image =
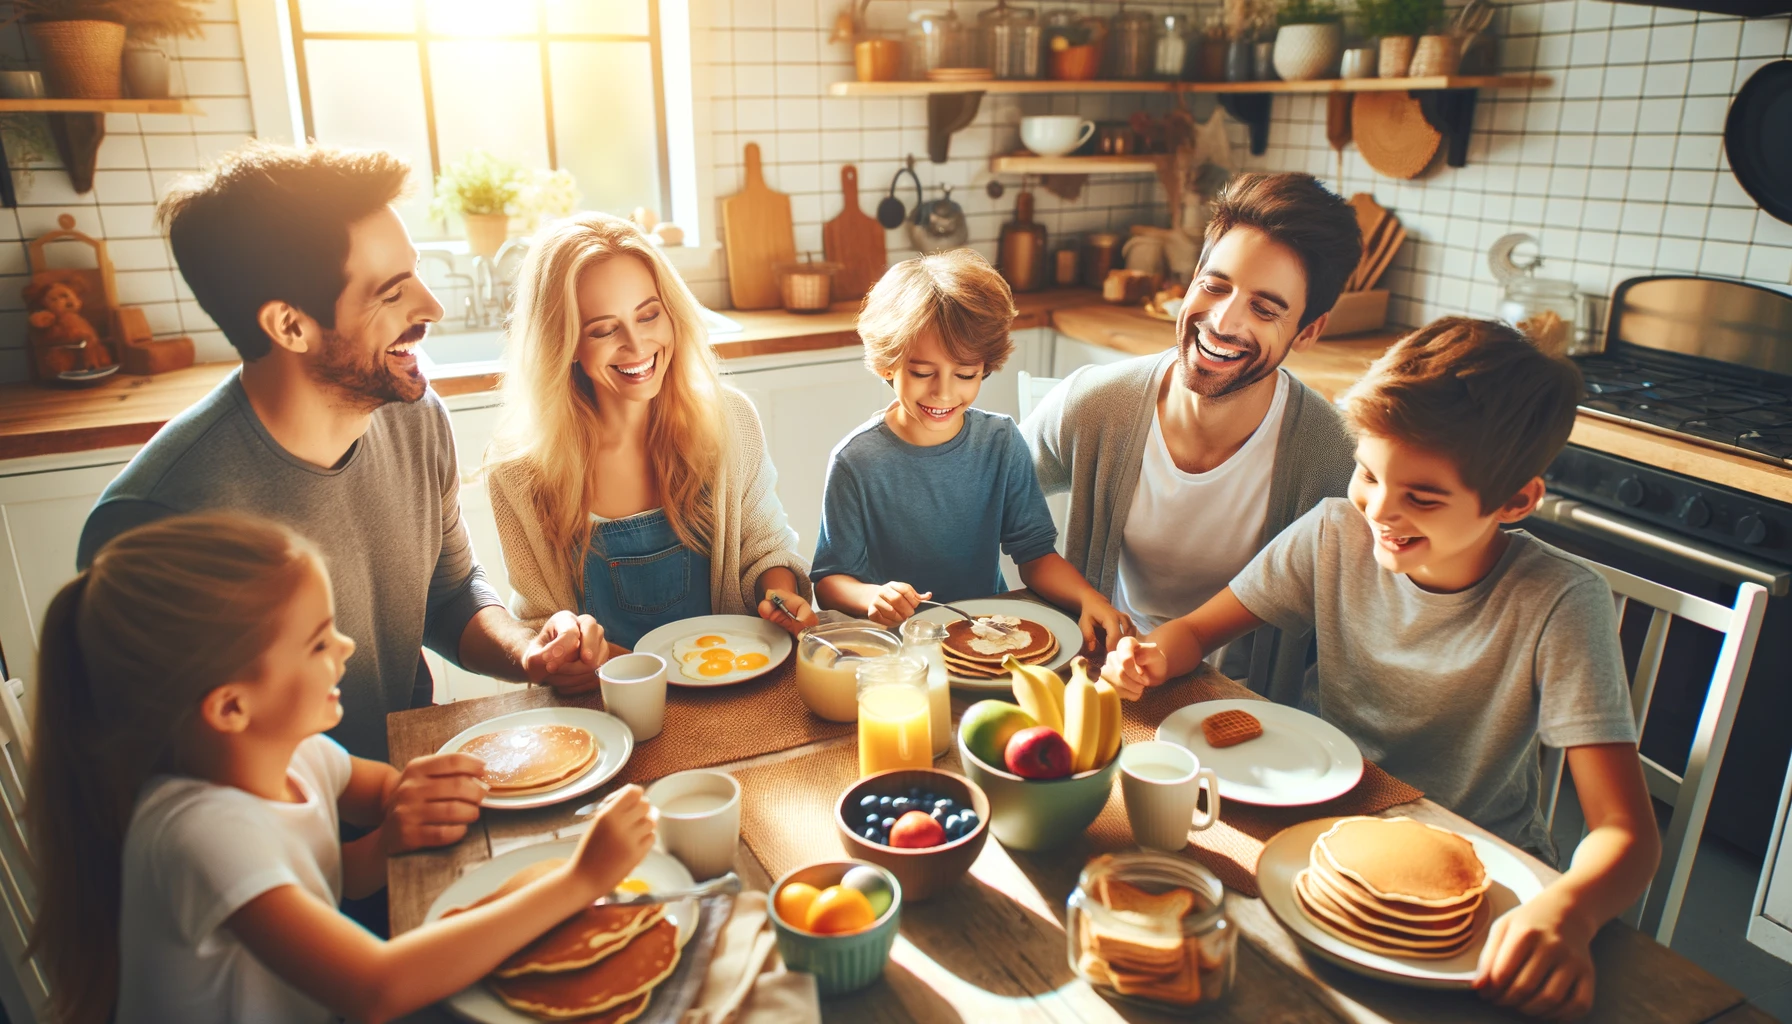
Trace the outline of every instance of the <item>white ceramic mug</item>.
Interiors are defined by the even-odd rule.
[[[1200,766],[1197,756],[1182,746],[1162,741],[1148,741],[1124,746],[1120,755],[1124,804],[1137,843],[1143,847],[1170,852],[1182,851],[1189,831],[1209,828],[1219,819],[1220,805],[1216,773]],[[1198,796],[1204,788],[1207,793],[1207,811],[1197,816]]]
[[[605,710],[623,721],[629,728],[636,743],[659,735],[663,726],[667,688],[667,663],[660,655],[647,653],[633,653],[609,659],[599,667],[598,673]]]
[[[657,843],[687,867],[698,882],[713,878],[732,870],[740,832],[740,786],[732,776],[724,772],[704,770],[690,770],[667,776],[649,786],[645,796],[658,812]]]
[[[1095,122],[1072,115],[1023,116],[1020,121],[1020,139],[1027,149],[1040,156],[1062,156],[1079,148],[1091,138],[1096,130]]]

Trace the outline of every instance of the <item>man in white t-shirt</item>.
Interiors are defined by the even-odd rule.
[[[1177,323],[1177,347],[1162,354],[1078,369],[1045,398],[1021,427],[1034,454],[1039,481],[1048,494],[1067,490],[1071,495],[1064,537],[1066,558],[1144,632],[1193,609],[1221,590],[1268,541],[1325,497],[1345,495],[1353,465],[1353,447],[1338,415],[1323,398],[1280,368],[1287,355],[1313,346],[1362,249],[1353,209],[1309,174],[1240,175],[1216,202],[1202,257]],[[1235,644],[1224,659],[1224,670],[1277,700],[1298,702],[1309,637],[1284,638],[1267,626],[1252,642]]]

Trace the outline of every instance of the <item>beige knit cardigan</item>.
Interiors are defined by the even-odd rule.
[[[717,495],[714,536],[710,553],[710,593],[713,614],[757,614],[756,582],[765,571],[780,566],[791,569],[806,600],[811,598],[808,561],[794,551],[798,540],[775,490],[777,474],[767,452],[761,423],[752,402],[739,391],[724,385],[724,454],[712,493]],[[510,604],[513,614],[526,621],[539,621],[562,609],[579,610],[583,578],[550,574],[546,567],[559,563],[541,528],[530,489],[518,462],[500,464],[489,472],[489,492],[513,594]]]

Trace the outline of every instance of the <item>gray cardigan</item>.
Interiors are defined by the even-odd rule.
[[[1176,351],[1109,364],[1080,367],[1043,398],[1021,428],[1033,453],[1039,483],[1047,494],[1068,491],[1071,497],[1064,532],[1065,558],[1111,601],[1116,587],[1124,529],[1140,475],[1145,445],[1155,412],[1157,388]],[[1259,549],[1325,497],[1345,495],[1354,465],[1354,446],[1338,413],[1320,395],[1291,377]],[[1258,629],[1251,644],[1250,688],[1284,704],[1298,705],[1311,633],[1289,638],[1273,627]]]

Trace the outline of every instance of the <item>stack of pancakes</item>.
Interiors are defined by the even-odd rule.
[[[663,904],[635,906],[588,906],[505,960],[486,979],[491,990],[509,1007],[542,1020],[578,1019],[586,1024],[624,1024],[646,1012],[654,987],[671,975],[680,957],[677,925],[665,917]],[[535,863],[474,904],[447,912],[447,916],[493,902],[565,863],[557,858]]]
[[[1001,665],[1010,654],[1024,665],[1042,664],[1056,656],[1060,646],[1051,630],[1033,621],[1008,617],[1002,620],[1013,626],[1015,631],[1001,641],[988,640],[973,633],[974,623],[962,620],[947,625],[947,636],[942,645],[945,663],[952,674],[975,679],[993,679],[1005,676],[1008,672]]]
[[[1491,880],[1469,841],[1456,833],[1407,818],[1348,817],[1339,821],[1314,842],[1308,867],[1295,876],[1294,890],[1298,906],[1315,925],[1352,945],[1382,955],[1424,959],[1444,959],[1465,951],[1482,935],[1489,915],[1482,910]]]
[[[599,745],[590,731],[580,727],[562,724],[539,724],[501,730],[476,736],[461,747],[461,751],[481,758],[484,762],[483,777],[493,796],[510,797],[530,795],[556,789],[582,774],[599,758]]]

